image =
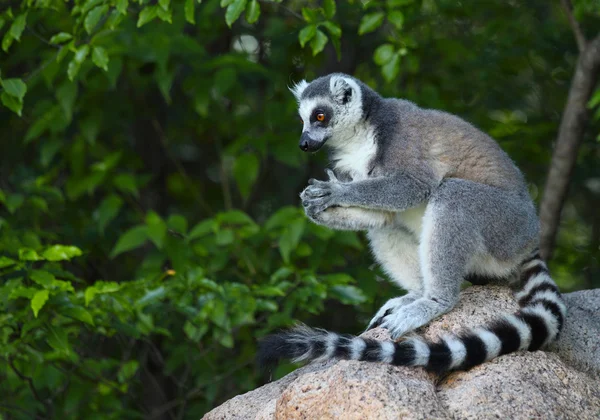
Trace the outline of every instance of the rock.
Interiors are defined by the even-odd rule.
[[[440,383],[438,396],[453,418],[461,419],[503,418],[544,419],[600,419],[600,384],[589,377],[569,367],[555,354],[537,351],[532,353],[515,353],[501,357],[462,373],[454,373]]]
[[[334,419],[422,419],[538,418],[551,419],[600,419],[600,289],[565,294],[569,312],[560,340],[550,349],[554,352],[521,352],[502,356],[465,372],[455,372],[440,379],[420,368],[395,367],[383,364],[351,361],[331,361],[324,363],[312,363],[293,372],[281,379],[230,400],[206,415],[204,419]],[[446,332],[460,332],[463,328],[480,325],[496,317],[498,313],[514,312],[518,307],[507,288],[474,286],[462,291],[460,304],[449,313],[437,319],[419,332],[428,338],[436,338]],[[364,334],[370,338],[388,340],[387,330],[376,329]]]
[[[395,419],[399,418],[418,419],[445,418],[447,414],[436,397],[435,385],[423,369],[413,369],[380,364],[368,365],[362,362],[350,361],[340,361],[326,370],[303,375],[289,385],[276,402],[276,419],[332,419],[336,418],[351,419]],[[413,407],[419,407],[418,411]]]
[[[563,295],[569,309],[564,329],[559,340],[550,349],[557,352],[564,361],[600,381],[600,289],[575,292]]]

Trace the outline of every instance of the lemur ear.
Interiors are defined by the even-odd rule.
[[[291,87],[289,87],[289,89],[294,95],[297,101],[300,102],[300,101],[302,94],[308,85],[308,83],[304,80],[299,81],[301,82],[296,83]]]
[[[333,76],[330,81],[330,90],[333,97],[336,102],[343,105],[347,104],[352,101],[357,94],[358,85],[351,79],[341,76]]]

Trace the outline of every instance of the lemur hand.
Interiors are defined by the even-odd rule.
[[[300,195],[306,213],[309,218],[315,219],[318,214],[330,207],[342,205],[342,201],[343,195],[347,188],[347,184],[341,183],[337,178],[332,170],[326,169],[329,181],[321,181],[313,179],[309,179],[309,185]]]

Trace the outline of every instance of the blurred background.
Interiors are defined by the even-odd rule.
[[[288,85],[338,70],[356,76],[384,95],[405,98],[424,106],[456,113],[493,136],[525,172],[535,201],[555,200],[562,215],[558,228],[550,266],[563,292],[600,286],[600,165],[600,92],[595,85],[600,64],[580,67],[589,85],[578,98],[585,115],[578,136],[559,137],[559,127],[579,57],[600,54],[600,4],[597,0],[557,1],[540,0],[495,2],[440,0],[310,1],[228,0],[7,0],[0,3],[0,128],[0,418],[196,419],[221,402],[289,373],[295,366],[284,365],[270,375],[259,372],[254,363],[257,339],[296,320],[339,331],[358,334],[386,299],[400,293],[374,264],[362,233],[332,231],[306,222],[297,197],[310,177],[325,178],[326,153],[307,155],[297,148],[301,125]],[[561,141],[571,146],[573,170],[557,175],[543,193],[555,146]],[[570,185],[567,197],[559,186]]]

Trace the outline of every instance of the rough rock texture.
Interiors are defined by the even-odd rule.
[[[395,367],[382,364],[351,361],[331,361],[324,363],[313,363],[297,370],[283,378],[230,400],[206,415],[205,419],[359,419],[476,419],[499,418],[524,419],[538,418],[551,419],[600,419],[600,290],[589,290],[564,295],[570,311],[560,340],[551,348],[552,352],[521,352],[503,356],[465,372],[456,372],[439,379],[420,368]],[[512,312],[518,308],[509,290],[501,287],[474,287],[463,290],[460,304],[452,311],[418,332],[429,338],[434,338],[445,332],[459,332],[462,328],[480,325],[494,318],[498,313]],[[383,340],[390,338],[385,330],[376,329],[368,333],[368,337]]]
[[[600,381],[600,289],[595,289],[565,294],[564,297],[569,309],[566,326],[559,341],[551,347],[551,350],[557,352],[564,361],[582,371],[586,372],[596,379]]]

